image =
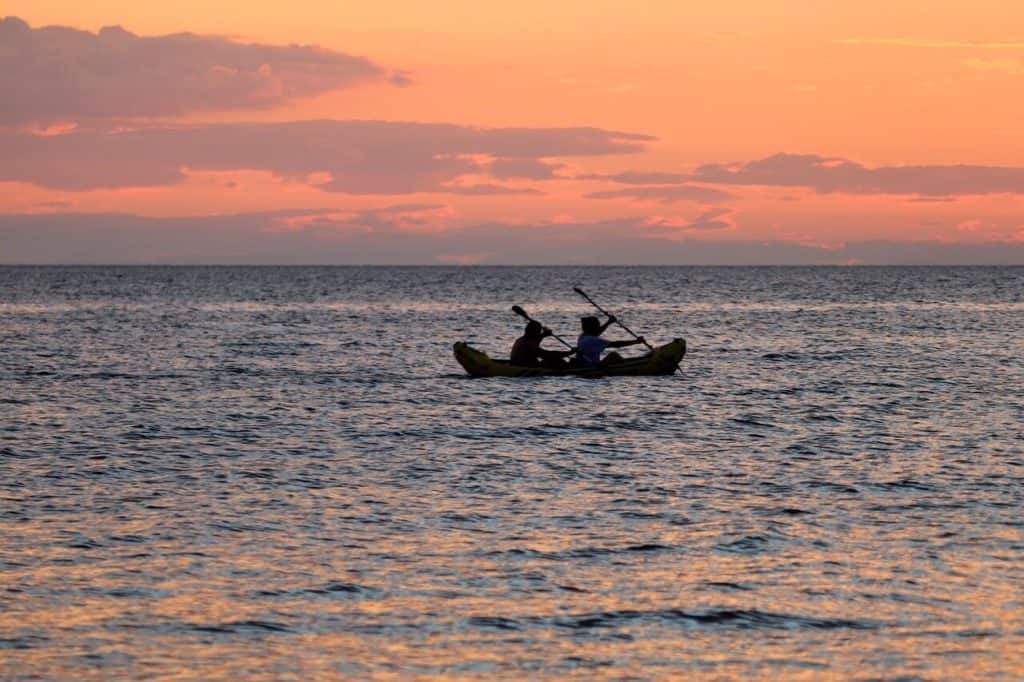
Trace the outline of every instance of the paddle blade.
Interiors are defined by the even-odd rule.
[[[512,306],[512,311],[516,314],[528,320],[531,319],[524,309],[517,305]]]
[[[573,289],[575,293],[580,294],[578,295],[586,296],[585,292],[580,288],[578,287],[574,287]]]

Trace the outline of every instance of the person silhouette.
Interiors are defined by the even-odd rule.
[[[524,335],[515,341],[510,354],[510,364],[525,367],[538,367],[561,368],[566,366],[565,359],[576,352],[576,349],[561,351],[543,349],[540,345],[543,339],[552,335],[551,330],[542,326],[539,322],[532,320],[525,326]]]
[[[624,360],[618,353],[612,352],[602,359],[602,355],[606,349],[625,347],[645,343],[643,336],[633,340],[615,341],[608,341],[600,336],[617,319],[611,314],[603,325],[597,317],[588,316],[581,318],[581,324],[582,332],[578,338],[577,346],[578,352],[577,359],[582,366],[594,367],[604,365],[620,363]]]

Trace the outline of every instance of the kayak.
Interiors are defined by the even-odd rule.
[[[473,348],[464,342],[455,343],[453,349],[455,358],[468,374],[475,377],[527,377],[550,376],[580,376],[587,377],[669,375],[673,373],[686,352],[686,343],[684,339],[678,338],[673,341],[657,348],[640,357],[626,359],[621,363],[596,367],[568,367],[564,369],[557,369],[538,367],[523,367],[510,364],[508,360],[491,358],[485,353]]]

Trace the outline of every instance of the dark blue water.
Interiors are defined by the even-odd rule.
[[[632,679],[1024,679],[1024,268],[0,268],[0,677],[60,679],[569,678]],[[451,357],[451,342],[464,339],[495,355],[506,354],[522,325],[509,309],[516,303],[568,338],[591,307],[571,291],[579,285],[654,343],[685,336],[691,350],[676,376],[605,379],[468,379]]]

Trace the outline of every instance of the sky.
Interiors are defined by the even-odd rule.
[[[0,263],[681,263],[1024,263],[1024,5],[1017,0],[867,0],[810,7],[806,0],[465,1],[341,3],[331,0],[255,3],[248,1],[6,0],[0,11],[0,137]]]

